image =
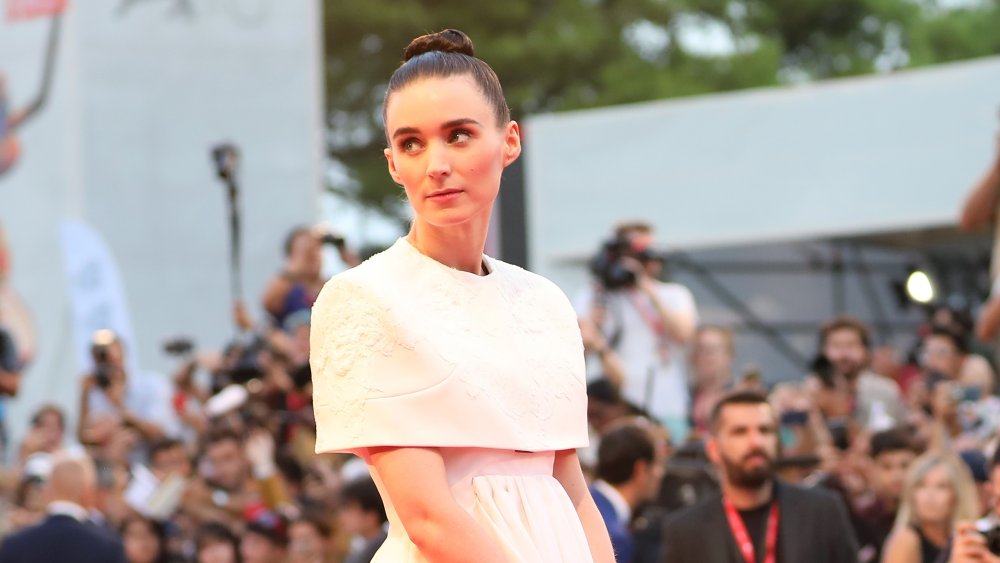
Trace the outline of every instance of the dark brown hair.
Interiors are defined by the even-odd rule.
[[[758,405],[760,404],[769,405],[767,396],[755,390],[742,389],[731,392],[720,398],[711,411],[710,420],[710,429],[713,434],[717,433],[719,423],[723,409],[729,405]]]
[[[825,347],[827,339],[834,332],[845,329],[854,331],[859,337],[863,345],[867,349],[871,349],[871,339],[868,327],[858,318],[848,315],[838,315],[823,325],[820,331],[819,344],[821,351]]]
[[[874,433],[870,439],[870,457],[874,459],[885,453],[901,451],[908,451],[916,454],[920,454],[911,436],[912,432],[909,428],[897,427]]]
[[[626,424],[609,432],[601,439],[598,450],[598,456],[596,472],[597,477],[613,485],[620,485],[631,479],[635,471],[635,464],[642,459],[652,464],[655,458],[655,451],[653,441],[647,431],[633,424]]]
[[[970,348],[968,340],[961,326],[956,323],[952,323],[947,325],[937,324],[932,326],[928,337],[934,336],[943,338],[949,341],[958,353],[958,355],[963,356],[970,353]]]
[[[65,415],[59,406],[52,404],[45,404],[38,409],[31,418],[31,426],[36,427],[41,423],[41,419],[47,414],[52,414],[58,418],[60,429],[64,431],[65,429]]]
[[[384,122],[389,99],[392,94],[418,79],[432,77],[442,78],[465,75],[471,76],[488,101],[493,107],[498,126],[504,126],[511,120],[510,111],[504,96],[498,77],[488,64],[474,56],[473,42],[465,33],[454,29],[447,29],[440,32],[421,36],[413,39],[404,51],[404,61],[392,74],[386,92],[383,105],[383,120]]]

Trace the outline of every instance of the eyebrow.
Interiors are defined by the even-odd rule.
[[[473,124],[478,126],[482,126],[477,120],[470,118],[459,118],[446,122],[441,126],[441,130],[445,130],[465,125]],[[394,139],[399,136],[404,135],[418,134],[419,130],[414,127],[402,127],[395,130],[392,136]]]

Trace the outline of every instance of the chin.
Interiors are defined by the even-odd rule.
[[[465,224],[483,215],[481,212],[456,207],[437,210],[424,214],[417,214],[421,222],[439,228],[444,228],[453,227]],[[489,213],[485,216],[489,219]]]

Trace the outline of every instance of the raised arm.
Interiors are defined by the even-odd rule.
[[[444,462],[438,448],[388,447],[370,449],[372,463],[408,536],[425,558],[436,563],[457,563],[469,561],[470,554],[476,554],[476,561],[487,563],[506,563],[500,545],[466,512],[455,502],[447,482]]]
[[[553,470],[553,476],[562,484],[575,508],[583,526],[593,558],[595,563],[615,563],[615,557],[607,528],[604,521],[599,512],[587,487],[575,450],[564,450],[556,452]]]
[[[965,201],[960,216],[959,225],[962,230],[971,231],[977,230],[987,227],[995,218],[1000,192],[1000,139],[998,139],[998,148],[996,157],[992,165],[974,186]]]
[[[986,302],[982,308],[975,327],[976,337],[983,342],[992,342],[1000,331],[1000,299],[993,297]]]
[[[656,281],[648,276],[640,277],[638,286],[641,291],[646,294],[656,309],[663,323],[668,336],[674,341],[680,344],[688,344],[694,335],[697,323],[697,315],[693,300],[686,288],[683,298],[677,299],[675,303],[667,304],[659,291]]]

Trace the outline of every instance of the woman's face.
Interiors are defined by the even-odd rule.
[[[233,545],[225,541],[220,540],[216,541],[208,542],[199,549],[197,556],[197,563],[235,563],[237,559],[236,549]]]
[[[931,469],[915,488],[913,501],[914,505],[913,509],[917,521],[924,524],[947,524],[951,519],[956,503],[955,493],[946,471],[943,467],[939,466]]]
[[[323,554],[323,540],[319,533],[311,524],[304,522],[299,522],[292,525],[289,530],[289,554],[291,563],[310,563],[321,559]]]
[[[62,423],[59,415],[51,411],[47,411],[40,416],[36,427],[45,438],[44,449],[50,451],[57,449],[62,442],[63,436],[63,432]]]
[[[475,218],[488,219],[498,191],[501,172],[520,155],[519,129],[517,123],[497,124],[493,108],[470,76],[460,75],[444,78],[426,78],[415,81],[389,96],[386,109],[386,125],[390,146],[385,151],[390,174],[395,182],[403,186],[417,220],[438,227],[458,225]]]
[[[147,523],[139,520],[135,520],[127,525],[122,537],[126,556],[129,563],[154,563],[158,558],[160,547],[159,539]]]

